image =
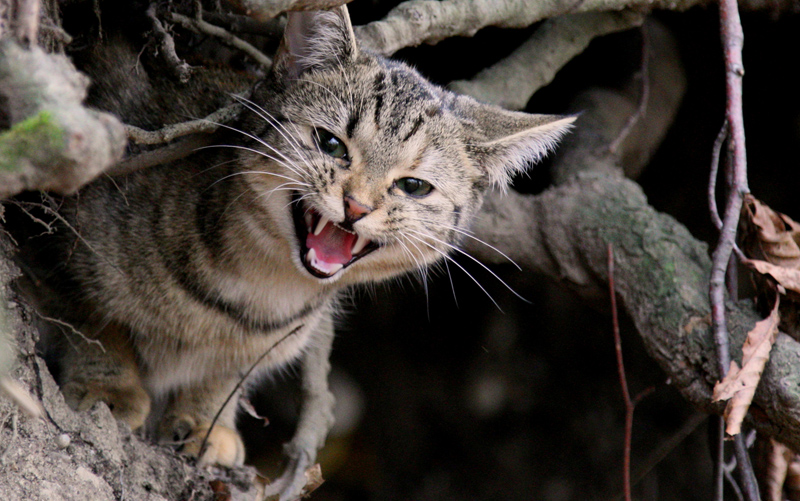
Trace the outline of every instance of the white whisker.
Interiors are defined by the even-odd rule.
[[[476,278],[467,271],[464,267],[445,252],[416,236],[410,235],[410,237],[429,247],[430,248],[441,255],[444,259],[449,261],[455,265],[465,273],[487,296],[498,309],[502,312],[504,312],[497,302],[485,288],[480,283]]]
[[[227,148],[238,149],[251,152],[269,159],[287,168],[291,172],[301,177],[302,173],[297,171],[289,166],[284,164],[281,160],[277,159],[266,153],[255,149],[243,146],[237,145],[215,145],[201,148],[198,149],[212,148],[216,147],[223,148]]]
[[[475,236],[473,232],[449,225],[447,225],[437,221],[420,218],[419,220],[428,224],[438,225],[439,228],[456,232],[481,244],[496,252],[506,259],[520,271],[522,271],[522,267],[502,251],[481,239]]]
[[[487,266],[479,260],[456,246],[430,235],[414,230],[410,229],[406,231],[410,231],[418,235],[429,238],[467,257],[476,263],[488,272],[513,294],[524,302],[528,303],[530,302],[518,293]]]
[[[271,114],[262,107],[251,101],[242,97],[236,98],[245,106],[267,122],[276,130],[293,149],[297,155],[299,157],[308,164],[308,158],[305,157],[305,154],[298,149],[299,143],[296,138],[292,136],[288,129],[282,124]]]

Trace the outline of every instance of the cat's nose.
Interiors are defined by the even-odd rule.
[[[345,221],[352,224],[359,220],[371,212],[373,208],[359,202],[355,198],[350,195],[346,195],[344,198]]]

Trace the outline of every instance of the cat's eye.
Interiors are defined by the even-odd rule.
[[[321,151],[335,158],[347,160],[348,158],[348,152],[347,148],[342,141],[330,132],[324,129],[319,128],[315,130],[316,138]]]
[[[414,197],[424,197],[431,193],[433,186],[429,183],[421,179],[406,177],[407,178],[402,178],[395,181],[395,186],[407,194]]]

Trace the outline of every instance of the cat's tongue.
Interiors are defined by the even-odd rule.
[[[318,234],[309,233],[306,239],[306,246],[309,250],[308,259],[309,263],[317,269],[328,274],[332,274],[339,270],[352,259],[352,250],[358,235],[344,231],[328,221]]]

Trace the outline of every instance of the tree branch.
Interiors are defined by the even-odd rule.
[[[10,40],[0,40],[0,94],[4,99],[11,128],[0,136],[0,199],[26,189],[50,190],[63,193],[73,192],[121,158],[125,145],[125,134],[121,123],[112,115],[87,109],[82,105],[89,83],[87,78],[80,74],[64,56],[47,54],[37,47],[26,50]]]
[[[181,25],[185,28],[196,32],[213,36],[218,38],[225,44],[242,51],[264,68],[267,69],[272,66],[272,59],[264,54],[250,43],[234,35],[223,28],[209,23],[201,19],[196,19],[185,16],[181,14],[172,12],[170,16],[171,21],[175,22]]]
[[[132,141],[138,144],[162,144],[190,134],[201,133],[213,133],[223,124],[229,123],[237,117],[242,109],[242,105],[238,103],[234,103],[218,110],[204,118],[175,124],[167,126],[155,131],[149,131],[130,125],[126,125],[125,128],[128,138]]]
[[[329,9],[346,3],[351,0],[230,0],[231,3],[237,6],[241,10],[247,12],[249,16],[259,20],[264,20],[273,18],[283,12],[293,10],[314,10]]]
[[[682,11],[694,6],[710,3],[706,0],[584,0],[566,1],[548,0],[535,2],[523,0],[409,0],[397,6],[383,19],[356,28],[356,32],[365,47],[384,55],[390,55],[403,48],[424,43],[435,44],[444,39],[455,36],[471,36],[484,27],[493,26],[508,28],[524,28],[542,20],[576,13],[633,10],[667,9],[674,11]],[[741,0],[741,7],[745,9],[792,9],[792,0],[774,2],[767,0]]]
[[[474,225],[475,234],[528,270],[558,279],[587,299],[599,303],[605,299],[604,284],[607,279],[606,245],[611,243],[615,248],[617,277],[616,288],[650,355],[657,361],[688,400],[705,412],[722,413],[722,406],[711,402],[711,388],[720,375],[710,318],[711,308],[708,292],[711,263],[706,245],[694,239],[680,223],[650,207],[639,185],[623,177],[621,164],[631,148],[656,149],[661,130],[638,144],[626,140],[615,154],[607,148],[627,121],[618,111],[620,101],[636,107],[629,97],[608,91],[591,90],[576,100],[584,111],[572,136],[565,143],[552,167],[557,186],[535,197],[516,193],[488,198],[481,215]],[[800,345],[782,334],[776,343],[756,395],[751,417],[756,427],[796,448],[800,446],[800,371],[796,362],[800,354]],[[750,302],[727,304],[734,358],[741,358],[741,344],[758,316]],[[466,241],[466,251],[487,262],[504,263],[505,258],[479,243]],[[672,117],[679,100],[654,89],[649,98]],[[664,129],[670,125],[655,113],[649,113],[638,127]],[[655,55],[649,66],[653,83],[670,59]],[[659,53],[658,44],[654,42],[653,53]]]
[[[453,81],[448,87],[455,92],[470,95],[483,102],[494,104],[513,110],[522,110],[536,91],[551,82],[555,75],[561,68],[584,50],[594,38],[639,26],[643,23],[643,14],[628,11],[611,13],[590,13],[566,16],[545,21],[530,38],[510,55],[496,64],[483,70],[470,80]]]
[[[383,19],[356,28],[356,32],[365,47],[385,55],[390,55],[402,48],[419,45],[423,43],[432,44],[453,36],[471,36],[485,26],[496,26],[506,28],[523,28],[545,19],[586,12],[620,10],[641,7],[648,9],[668,6],[673,10],[683,10],[697,4],[700,0],[678,0],[670,3],[665,0],[588,0],[575,2],[507,0],[452,0],[443,2],[428,0],[411,0],[398,5]]]

